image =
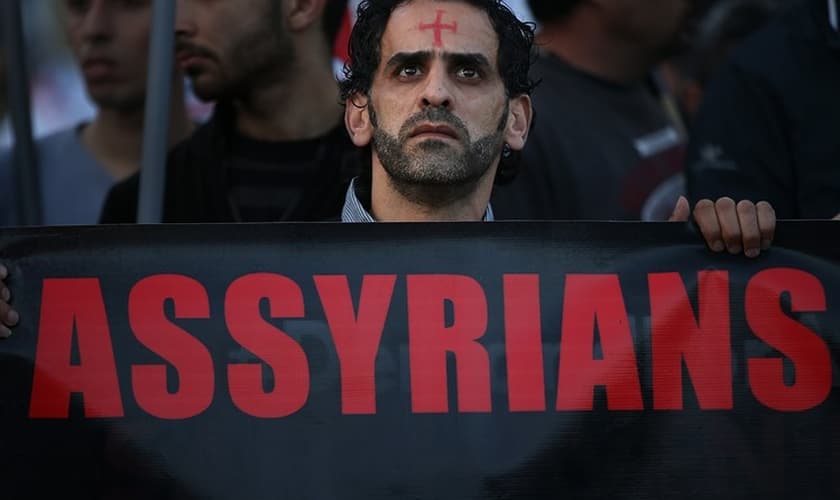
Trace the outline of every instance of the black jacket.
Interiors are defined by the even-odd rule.
[[[235,121],[231,107],[219,104],[212,118],[189,138],[175,147],[168,156],[163,206],[163,223],[197,223],[238,222],[228,193],[227,172],[232,158],[230,145]],[[318,180],[305,187],[300,201],[284,220],[289,221],[310,221],[333,220],[339,217],[350,180],[359,173],[361,152],[351,141],[343,126],[338,126],[322,139],[328,142],[318,166],[322,171],[311,177]],[[114,186],[107,197],[99,222],[104,224],[136,223],[139,186],[139,174]]]
[[[687,177],[689,195],[694,200],[727,196],[737,199],[766,200],[772,202],[779,218],[830,218],[840,213],[840,34],[829,25],[827,0],[803,0],[764,29],[751,37],[736,51],[709,87],[703,106],[697,120],[688,154]]]

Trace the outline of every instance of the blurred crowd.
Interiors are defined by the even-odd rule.
[[[531,74],[540,84],[532,95],[536,118],[524,150],[510,154],[520,164],[514,177],[499,173],[491,204],[496,219],[667,220],[679,197],[770,201],[781,218],[831,218],[840,213],[840,96],[840,34],[837,27],[837,0],[523,0],[509,3],[518,17],[536,22],[539,52]],[[284,0],[177,0],[176,63],[172,88],[163,218],[167,222],[238,222],[338,220],[349,182],[371,168],[347,135],[338,82],[357,1],[291,2]],[[38,0],[24,3],[33,113],[43,225],[129,223],[136,221],[152,0]],[[21,220],[4,73],[0,80],[0,225],[12,226]],[[15,71],[0,57],[0,73]]]

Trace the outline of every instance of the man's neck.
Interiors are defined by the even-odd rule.
[[[243,135],[253,139],[267,141],[296,141],[316,138],[326,134],[338,125],[343,115],[343,110],[339,104],[338,86],[328,60],[321,64],[313,64],[307,61],[302,61],[288,71],[294,78],[283,78],[275,84],[265,85],[253,90],[251,94],[235,101],[237,130]]]
[[[620,84],[628,84],[640,81],[650,72],[651,66],[654,62],[640,48],[614,38],[599,25],[594,15],[581,14],[561,23],[545,25],[537,38],[538,45],[548,52],[561,58],[573,67],[598,78]]]
[[[441,206],[430,206],[404,196],[392,185],[391,180],[383,168],[376,165],[378,160],[374,159],[371,190],[371,214],[377,222],[475,222],[484,220],[487,210],[493,185],[494,176],[489,173],[478,183],[468,196],[462,197]],[[428,189],[436,189],[433,185]]]
[[[124,179],[138,171],[141,165],[144,130],[144,109],[140,107],[132,110],[101,108],[92,122],[83,129],[81,136],[81,141],[94,157],[112,177],[118,180]],[[169,129],[169,145],[173,146],[190,135],[194,127],[187,113],[182,90],[173,92]]]

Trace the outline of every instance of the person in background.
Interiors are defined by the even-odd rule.
[[[167,165],[162,222],[233,222],[312,221],[338,218],[347,186],[358,169],[358,154],[343,125],[337,84],[332,65],[333,47],[347,9],[347,0],[179,0],[177,4],[176,45],[178,64],[190,79],[195,93],[201,100],[217,102],[212,119],[170,154]],[[114,187],[107,200],[100,220],[104,223],[135,223],[139,178],[135,176]]]
[[[778,8],[778,0],[716,0],[703,14],[688,49],[661,65],[659,73],[675,103],[675,113],[685,125],[689,134],[710,80],[723,64],[728,56],[744,39],[767,23]],[[647,220],[661,220],[669,214],[672,206],[679,197],[686,195],[686,178],[684,172],[679,172],[661,183],[648,197],[642,210],[642,219]]]
[[[747,37],[765,25],[780,7],[779,0],[717,0],[702,17],[689,48],[661,66],[661,72],[670,92],[678,101],[683,119],[689,128],[698,111],[710,80],[725,62],[730,53]]]
[[[50,135],[37,141],[36,148],[41,187],[42,221],[43,225],[76,225],[96,223],[107,193],[114,183],[128,177],[140,169],[147,79],[147,61],[151,20],[151,0],[141,0],[130,2],[114,0],[62,0],[64,28],[74,56],[80,67],[89,97],[97,106],[96,115],[91,121]],[[0,226],[13,225],[17,222],[17,197],[14,168],[11,150],[0,155]],[[177,73],[173,78],[169,142],[173,145],[188,136],[194,128],[186,111],[183,80]]]
[[[690,197],[696,199],[712,196],[747,197],[767,200],[774,205],[781,219],[829,219],[840,213],[840,100],[840,26],[837,0],[803,0],[793,4],[765,27],[750,37],[735,51],[709,86],[695,125],[687,159],[687,184]]]
[[[529,0],[529,6],[542,27],[537,41],[541,51],[533,70],[532,78],[543,81],[533,94],[537,116],[535,129],[523,153],[525,167],[511,183],[496,190],[493,200],[498,217],[504,219],[640,219],[644,202],[653,189],[665,179],[681,170],[684,137],[661,103],[651,77],[655,67],[682,47],[695,4],[693,0],[629,0],[618,2],[604,2],[596,0]]]

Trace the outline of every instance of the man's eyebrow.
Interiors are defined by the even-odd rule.
[[[466,65],[474,66],[482,68],[490,68],[491,66],[490,62],[485,55],[478,53],[444,53],[443,57],[451,64],[459,66]]]
[[[480,53],[463,53],[443,52],[442,57],[447,63],[455,65],[470,65],[485,68],[491,68],[490,62],[486,56]],[[389,59],[385,66],[386,69],[403,66],[409,64],[421,64],[426,63],[434,57],[433,51],[418,51],[416,52],[401,52],[396,54]]]
[[[419,63],[424,63],[428,61],[432,58],[432,51],[419,51],[417,52],[401,52],[396,54],[389,59],[385,66],[386,69],[396,67],[400,67],[410,63],[418,64]]]

